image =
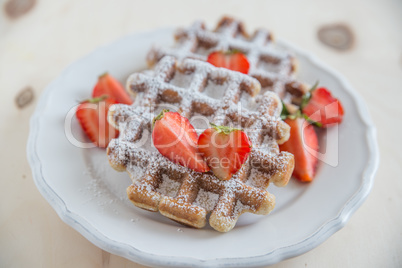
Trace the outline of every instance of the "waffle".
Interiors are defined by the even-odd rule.
[[[214,31],[208,30],[203,22],[196,21],[192,26],[187,29],[178,29],[175,34],[176,45],[172,48],[154,47],[150,50],[147,56],[147,62],[151,66],[157,63],[160,59],[166,55],[170,55],[179,59],[188,58],[192,58],[206,61],[209,54],[214,51],[238,50],[247,56],[250,64],[249,75],[257,79],[261,84],[264,90],[269,90],[278,94],[285,102],[299,104],[302,96],[308,89],[304,84],[297,82],[294,78],[294,74],[296,70],[296,60],[291,54],[276,47],[273,41],[273,37],[272,33],[264,29],[260,29],[256,31],[250,36],[246,31],[242,22],[228,17],[223,17],[220,21]]]
[[[128,91],[135,96],[135,103],[130,106],[121,104],[113,105],[109,112],[109,122],[120,131],[120,137],[111,141],[107,150],[109,161],[112,167],[119,171],[127,171],[134,183],[127,188],[127,194],[132,203],[138,207],[151,211],[158,211],[164,216],[186,225],[198,228],[205,227],[207,219],[207,214],[211,212],[209,223],[216,231],[227,232],[234,227],[240,215],[245,212],[264,215],[268,214],[275,206],[275,197],[266,190],[270,181],[279,186],[285,186],[291,176],[294,165],[293,155],[286,152],[279,152],[278,145],[289,138],[289,126],[280,120],[281,102],[274,92],[266,92],[261,95],[259,82],[250,76],[213,66],[200,60],[188,59],[178,62],[173,57],[165,56],[156,66],[153,72],[137,73],[130,76],[127,83]],[[149,142],[153,116],[161,109],[173,104],[181,114],[190,119],[201,115],[209,118],[217,125],[231,125],[244,128],[253,144],[252,150],[247,160],[240,170],[229,180],[223,181],[214,176],[212,172],[199,173],[173,163],[161,155]],[[221,91],[222,96],[216,94]]]

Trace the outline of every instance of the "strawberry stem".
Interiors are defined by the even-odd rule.
[[[283,100],[281,100],[282,104],[282,110],[280,116],[281,119],[283,120],[287,119],[290,114],[289,110],[288,110],[286,105]]]
[[[298,118],[303,118],[309,123],[317,127],[322,127],[322,123],[312,120],[311,118],[304,113],[303,113],[301,109],[298,109],[295,113],[291,114],[288,110],[282,99],[283,108],[280,117],[283,121],[284,120],[288,118],[292,120],[294,120]]]
[[[243,54],[240,50],[236,49],[230,49],[222,52],[226,55],[231,55],[239,53]]]
[[[219,126],[212,123],[209,124],[212,126],[217,132],[218,130],[218,133],[230,134],[232,132],[236,130],[240,130],[240,131],[242,130],[238,128],[234,128],[226,126]]]
[[[317,80],[315,84],[310,88],[309,92],[313,92],[318,86],[319,84],[319,80]]]
[[[302,99],[300,107],[301,110],[307,105],[310,100],[312,96],[312,92],[318,87],[319,81],[318,79],[315,84],[311,87],[309,91],[305,93],[302,97]]]
[[[162,119],[165,113],[169,112],[169,110],[167,109],[163,109],[153,120],[152,122],[152,126],[154,126],[156,121]]]
[[[87,99],[81,102],[82,103],[88,102],[89,103],[98,103],[108,98],[109,98],[109,96],[105,94],[105,95],[100,96],[98,97]]]
[[[315,126],[320,128],[322,127],[322,123],[312,120],[310,117],[303,113],[302,115],[306,120],[307,122]]]
[[[107,71],[98,76],[99,79],[103,78],[104,76],[108,75],[108,72]]]

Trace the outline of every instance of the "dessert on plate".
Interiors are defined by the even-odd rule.
[[[288,103],[300,103],[302,95],[306,93],[308,89],[306,85],[296,80],[294,75],[297,70],[297,59],[289,52],[280,48],[275,44],[273,35],[270,31],[263,29],[256,30],[252,35],[246,32],[243,22],[230,17],[223,17],[218,23],[214,30],[209,30],[202,21],[198,21],[188,28],[181,28],[177,30],[174,36],[176,42],[173,47],[168,47],[154,46],[149,52],[147,56],[147,62],[151,66],[167,55],[173,56],[179,59],[188,58],[192,58],[206,61],[211,52],[236,50],[246,55],[250,65],[248,74],[258,80],[261,84],[263,91],[268,90],[275,92],[283,100]]]
[[[267,191],[270,181],[280,187],[286,186],[291,176],[303,182],[310,182],[314,178],[318,162],[318,138],[313,126],[326,127],[342,122],[343,108],[339,101],[325,88],[308,87],[295,79],[296,59],[292,54],[277,47],[270,32],[263,29],[255,31],[252,36],[247,33],[242,22],[228,17],[223,17],[214,30],[208,30],[203,23],[197,22],[187,29],[178,29],[175,34],[176,44],[170,48],[153,46],[146,56],[150,69],[133,74],[128,78],[125,91],[120,83],[108,74],[101,75],[90,99],[83,102],[77,112],[77,118],[89,138],[99,147],[106,147],[110,165],[118,171],[126,171],[132,180],[132,185],[127,188],[128,199],[137,207],[157,212],[175,221],[196,228],[203,228],[209,220],[209,226],[220,232],[230,231],[235,225],[240,215],[247,212],[266,216],[275,207],[275,197]],[[83,109],[89,104],[94,105],[98,111]],[[105,115],[108,111],[107,122]]]
[[[198,228],[205,227],[207,215],[211,211],[209,223],[215,230],[226,232],[232,229],[242,213],[268,214],[275,207],[275,197],[266,190],[270,181],[279,186],[285,186],[291,176],[294,164],[293,155],[286,152],[279,152],[278,144],[287,140],[289,136],[289,127],[280,118],[282,105],[277,95],[269,91],[259,95],[260,83],[250,76],[229,70],[215,67],[208,63],[193,59],[185,59],[179,62],[171,56],[166,56],[157,63],[153,72],[149,74],[140,73],[132,74],[128,80],[128,89],[136,98],[132,106],[122,104],[114,105],[109,112],[109,121],[120,130],[120,137],[111,141],[107,150],[110,163],[116,170],[128,172],[134,183],[127,190],[128,197],[138,207],[153,211],[158,211],[163,215],[181,223]],[[167,103],[175,105],[179,113],[185,117],[190,118],[195,114],[212,118],[213,124],[224,125],[233,122],[241,124],[236,126],[244,129],[253,145],[249,156],[238,172],[228,180],[221,180],[211,172],[197,172],[189,168],[174,163],[160,154],[152,145],[144,143],[142,139],[151,132],[155,109],[159,106]],[[207,87],[221,91],[221,97],[217,99],[207,95]],[[241,101],[246,103],[243,107],[236,105]]]

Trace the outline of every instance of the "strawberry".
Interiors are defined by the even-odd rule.
[[[154,120],[153,125],[152,137],[154,145],[159,152],[173,162],[189,168],[199,172],[206,172],[210,170],[206,163],[197,152],[197,134],[194,128],[190,123],[188,119],[175,112],[170,112],[167,110],[163,110]]]
[[[307,182],[312,181],[315,175],[317,163],[318,163],[317,155],[318,149],[318,142],[317,135],[313,127],[306,119],[299,117],[300,118],[292,119],[289,118],[284,121],[291,127],[290,132],[290,137],[288,141],[281,145],[279,145],[281,151],[286,151],[291,153],[294,155],[295,163],[295,167],[293,172],[293,176],[297,179],[303,182]]]
[[[311,120],[321,123],[323,127],[325,127],[331,124],[337,124],[341,122],[344,114],[344,111],[342,106],[338,99],[334,98],[330,92],[325,88],[322,87],[311,91],[304,96],[301,108],[303,113],[307,115]]]
[[[93,90],[92,96],[93,98],[98,97],[105,95],[107,95],[112,98],[118,103],[127,104],[129,105],[133,103],[130,97],[123,87],[120,83],[120,82],[107,73],[106,73],[99,76],[98,81]]]
[[[203,155],[207,163],[213,172],[219,179],[228,180],[238,171],[246,160],[251,150],[252,145],[245,132],[241,131],[242,130],[223,126],[218,126],[211,124],[212,128],[208,128],[202,133],[198,139],[198,149]]]
[[[229,52],[215,51],[217,52],[212,52],[208,57],[207,61],[213,65],[217,67],[221,67],[240,72],[246,74],[248,73],[250,64],[246,56],[240,52],[236,51],[227,51]]]
[[[77,107],[76,116],[82,128],[91,141],[97,146],[102,148],[106,148],[111,139],[118,137],[119,132],[114,127],[110,126],[107,120],[107,116],[109,107],[113,104],[117,103],[115,100],[104,95],[100,97],[95,98],[84,101]]]

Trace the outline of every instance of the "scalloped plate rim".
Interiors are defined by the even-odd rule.
[[[133,33],[125,36],[109,44],[101,46],[85,56],[69,65],[61,74],[48,85],[41,96],[30,122],[30,131],[27,146],[27,157],[32,170],[34,181],[39,191],[53,208],[64,222],[72,227],[94,244],[104,250],[121,256],[144,265],[154,265],[170,267],[187,266],[193,267],[228,266],[244,266],[253,267],[273,264],[288,258],[295,257],[311,250],[319,245],[340,229],[344,227],[350,217],[363,203],[371,190],[379,163],[379,153],[376,136],[376,129],[370,118],[368,110],[363,100],[342,75],[324,63],[315,56],[279,38],[278,43],[283,44],[305,57],[312,63],[325,70],[340,82],[357,107],[360,119],[366,127],[366,137],[370,155],[363,173],[363,179],[360,188],[345,204],[337,216],[326,222],[312,234],[301,241],[284,247],[278,248],[264,255],[240,258],[219,258],[204,260],[194,258],[162,256],[141,251],[130,245],[113,240],[105,236],[79,215],[67,209],[64,202],[45,181],[42,172],[42,164],[36,150],[36,143],[40,126],[39,121],[40,116],[45,110],[45,105],[54,84],[75,65],[89,58],[98,51],[121,42],[130,37],[148,34],[156,34],[160,31],[172,30],[172,27],[163,27],[158,29]]]

